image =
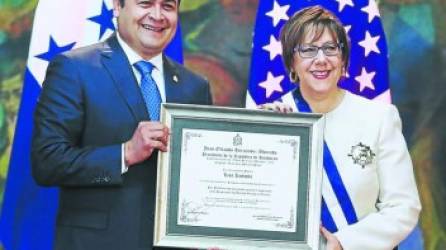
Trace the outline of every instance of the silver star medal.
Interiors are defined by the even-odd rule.
[[[363,168],[367,165],[372,163],[374,156],[375,158],[375,153],[371,150],[370,146],[365,145],[360,142],[356,146],[352,146],[350,154],[348,154],[353,160],[354,164],[358,164],[359,165]]]

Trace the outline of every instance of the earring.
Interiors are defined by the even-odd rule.
[[[292,82],[296,83],[300,80],[299,79],[297,75],[294,71],[290,71],[289,76],[289,77],[291,81]]]

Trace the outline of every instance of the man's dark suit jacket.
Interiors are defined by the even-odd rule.
[[[60,186],[60,196],[56,227],[55,248],[64,250],[75,249],[83,250],[142,249],[152,249],[154,216],[157,152],[144,162],[131,167],[127,173],[121,175],[121,144],[131,138],[135,129],[140,121],[150,120],[137,82],[127,58],[114,34],[107,41],[66,53],[57,57],[50,63],[35,113],[32,143],[32,169],[35,180],[43,186]],[[164,76],[167,103],[212,104],[208,82],[164,56]]]

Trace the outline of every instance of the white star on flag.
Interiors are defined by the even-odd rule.
[[[346,25],[348,26],[344,26],[344,28],[347,34],[348,34],[351,29],[352,25]]]
[[[290,5],[287,5],[281,6],[276,2],[278,1],[274,1],[274,5],[272,10],[266,13],[266,15],[271,17],[273,20],[273,25],[276,26],[280,21],[281,20],[285,20],[285,21],[289,19],[288,15],[286,13],[290,7]]]
[[[380,16],[378,7],[375,1],[376,0],[369,0],[369,5],[361,9],[364,12],[368,14],[368,22],[371,23],[371,22],[375,17],[379,17]]]
[[[271,62],[277,55],[281,55],[282,51],[282,47],[281,42],[274,37],[274,35],[271,35],[270,38],[270,42],[269,44],[262,47],[265,50],[269,52]]]
[[[267,79],[263,82],[259,83],[259,86],[265,89],[266,91],[266,97],[269,98],[274,92],[275,91],[279,92],[283,92],[283,90],[280,84],[281,82],[284,78],[284,76],[282,75],[276,77],[270,72],[268,72],[267,75]]]
[[[339,12],[341,12],[346,5],[348,5],[352,7],[354,7],[354,5],[352,1],[353,0],[336,0],[339,4]]]
[[[366,88],[371,88],[369,89],[375,90],[375,87],[372,81],[372,80],[377,72],[372,72],[368,73],[365,68],[366,67],[362,67],[362,71],[360,76],[355,77],[355,79],[360,85],[360,91],[362,91]]]
[[[379,35],[374,37],[371,36],[368,30],[367,32],[366,30],[365,39],[357,43],[365,49],[365,57],[366,57],[371,53],[369,52],[373,51],[379,54],[380,52],[379,47],[378,49],[377,43],[380,38],[380,36]]]

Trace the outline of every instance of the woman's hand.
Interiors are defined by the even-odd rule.
[[[331,233],[325,228],[322,226],[321,225],[320,230],[322,234],[326,239],[327,241],[326,250],[341,250],[343,249],[340,243],[336,237],[336,236]]]
[[[276,101],[272,103],[269,103],[263,104],[256,106],[260,109],[275,111],[282,113],[292,113],[293,111],[292,107],[288,104]]]

